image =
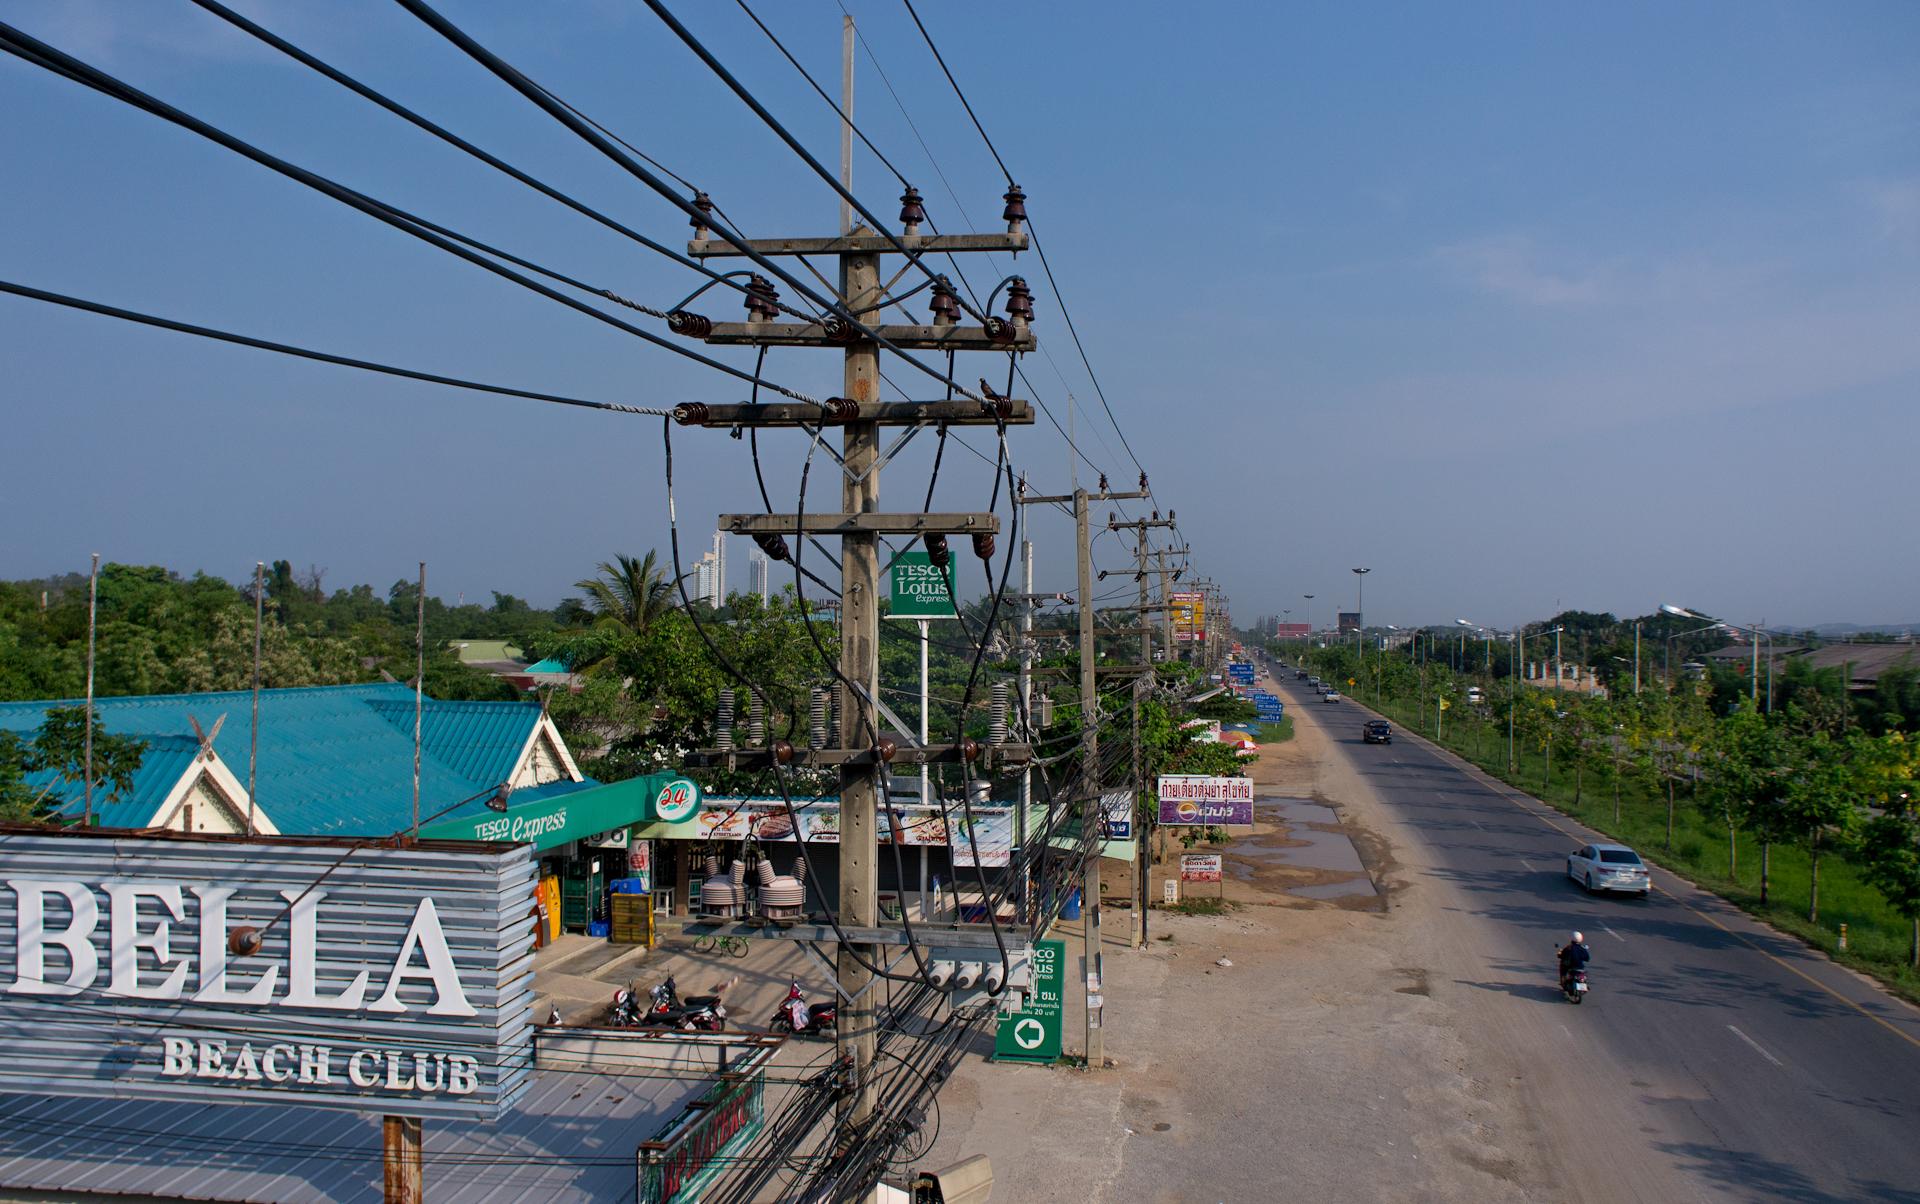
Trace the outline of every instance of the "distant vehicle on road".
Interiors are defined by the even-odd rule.
[[[1302,680],[1307,679],[1309,675],[1305,669],[1296,670],[1295,677]]]
[[[1567,875],[1589,892],[1612,891],[1635,894],[1644,899],[1650,895],[1651,883],[1646,865],[1633,850],[1623,845],[1604,843],[1584,845],[1567,858]]]
[[[1325,702],[1335,702],[1339,701],[1341,697],[1337,690],[1330,689],[1326,690],[1323,697]]]
[[[1308,679],[1309,685],[1317,688],[1322,684],[1320,679],[1316,676],[1310,676]]]
[[[1466,694],[1466,701],[1471,704],[1478,704],[1484,702],[1484,692],[1481,687],[1475,686],[1467,687]]]
[[[1363,743],[1370,744],[1390,744],[1392,740],[1391,728],[1387,721],[1378,719],[1369,721],[1363,725]]]

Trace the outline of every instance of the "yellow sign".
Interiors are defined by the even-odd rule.
[[[1353,687],[1356,683],[1355,679],[1350,677],[1347,682],[1349,687]]]
[[[1171,595],[1172,615],[1175,642],[1204,642],[1206,626],[1205,595],[1199,592],[1179,592]]]
[[[1439,709],[1443,711],[1450,709],[1450,702],[1444,698],[1439,700]]]

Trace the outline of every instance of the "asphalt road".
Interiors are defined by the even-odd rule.
[[[1588,897],[1565,876],[1565,857],[1578,844],[1599,836],[1397,729],[1391,746],[1365,746],[1359,728],[1371,714],[1351,700],[1324,704],[1288,672],[1279,692],[1336,737],[1336,749],[1425,848],[1409,872],[1444,878],[1456,889],[1432,963],[1454,1005],[1477,1014],[1486,1040],[1527,1073],[1514,1075],[1545,1146],[1559,1160],[1559,1194],[1578,1199],[1920,1200],[1920,1015],[1865,980],[1661,870],[1650,901]],[[1563,1001],[1555,987],[1552,952],[1575,928],[1587,932],[1594,993],[1578,1008]]]

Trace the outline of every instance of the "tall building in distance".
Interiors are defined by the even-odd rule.
[[[713,536],[712,550],[710,554],[713,562],[713,576],[711,598],[712,605],[716,607],[723,605],[727,598],[725,536],[723,532],[716,531]]]
[[[691,595],[693,601],[706,603],[711,606],[717,606],[714,594],[716,574],[716,563],[713,553],[707,551],[695,562],[692,572],[694,579]]]
[[[749,553],[749,577],[748,592],[759,596],[763,606],[770,601],[771,585],[771,560],[756,547]]]

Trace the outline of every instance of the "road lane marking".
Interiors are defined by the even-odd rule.
[[[1538,872],[1537,867],[1525,858],[1520,858],[1521,862],[1529,871]]]
[[[1483,833],[1488,831],[1479,821],[1470,819],[1470,821],[1476,828],[1480,829]]]
[[[1734,1025],[1728,1024],[1727,1028],[1737,1037],[1775,1066],[1784,1069],[1784,1064],[1777,1058]]]
[[[1920,1049],[1920,1038],[1905,1031],[1832,986],[1769,952],[1745,933],[1729,927],[1712,915],[1693,905],[1679,895],[1655,884],[1651,888],[1755,951],[1768,960],[1805,981],[1912,1046]],[[1522,800],[1542,806],[1546,805],[1451,754],[1427,742],[1421,737],[1436,761],[1476,779],[1484,779],[1491,792],[1543,824],[1577,841],[1586,839],[1579,834],[1555,822]],[[1876,987],[1890,1003],[1901,1003],[1882,988]],[[1702,891],[1707,897],[1719,899],[1708,892]]]
[[[1608,926],[1601,924],[1602,929],[1617,940],[1624,942],[1624,938],[1620,937],[1620,935]]]

